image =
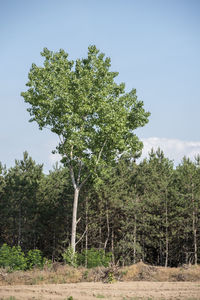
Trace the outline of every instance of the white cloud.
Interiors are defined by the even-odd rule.
[[[156,151],[159,146],[166,156],[164,157],[166,157],[174,161],[175,165],[179,164],[184,156],[188,157],[193,160],[196,155],[200,154],[200,140],[199,142],[189,141],[184,141],[176,139],[172,139],[153,137],[149,137],[151,138],[143,138],[142,141],[144,145],[143,151],[140,160],[146,158],[144,157],[148,157],[148,153],[150,152],[152,148]],[[58,154],[53,154],[51,153],[52,149],[55,149],[56,145],[56,141],[51,141],[48,145],[49,150],[49,154],[48,159],[51,166],[57,162],[60,162],[61,156]]]
[[[56,162],[60,162],[61,158],[61,156],[57,153],[53,154],[52,152],[49,156],[49,160],[51,164],[55,164]]]
[[[148,153],[151,151],[152,147],[155,151],[159,146],[163,151],[165,155],[165,156],[172,160],[174,160],[175,165],[176,165],[181,162],[181,161],[184,156],[188,157],[193,160],[196,155],[200,154],[200,141],[196,142],[190,141],[184,141],[176,139],[172,139],[153,137],[149,137],[151,138],[146,138],[142,139],[144,146],[142,155],[142,159],[148,156]]]

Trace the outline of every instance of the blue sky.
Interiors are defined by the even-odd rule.
[[[14,159],[22,159],[22,153],[26,150],[39,163],[44,163],[44,171],[50,170],[57,157],[50,154],[57,143],[57,137],[49,131],[39,131],[37,124],[29,123],[29,115],[20,93],[26,89],[27,76],[32,63],[42,64],[40,53],[44,47],[56,51],[62,48],[69,53],[69,58],[74,59],[85,56],[89,45],[94,44],[111,59],[113,71],[119,71],[118,81],[126,83],[127,91],[133,88],[137,89],[138,98],[144,101],[145,109],[151,112],[149,124],[137,131],[138,136],[144,141],[143,157],[146,156],[151,147],[161,147],[169,158],[174,160],[176,164],[180,162],[184,154],[192,158],[200,151],[200,51],[200,1],[196,0],[71,0],[25,0],[0,0],[0,113],[0,161],[8,167],[14,165]]]

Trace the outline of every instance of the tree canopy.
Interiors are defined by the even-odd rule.
[[[48,127],[60,137],[60,142],[57,148],[58,152],[70,163],[80,161],[86,164],[88,168],[97,164],[101,159],[108,160],[125,151],[136,151],[141,150],[142,144],[134,133],[135,129],[146,124],[148,120],[149,113],[144,110],[142,101],[138,101],[135,88],[128,93],[125,93],[125,83],[117,84],[114,80],[119,73],[110,71],[111,63],[110,58],[106,58],[95,46],[88,47],[88,54],[87,58],[74,60],[68,60],[68,55],[63,49],[55,53],[45,48],[41,54],[45,59],[43,67],[39,67],[33,64],[29,73],[28,90],[22,94],[26,102],[32,106],[28,109],[32,117],[30,121],[36,121],[41,129]]]

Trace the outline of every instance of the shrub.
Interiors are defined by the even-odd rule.
[[[37,249],[33,249],[35,250],[29,250],[29,252],[27,254],[27,265],[28,269],[32,269],[33,267],[37,267],[42,268],[44,265],[45,261],[42,256],[41,251]]]
[[[62,255],[65,262],[65,263],[74,267],[75,267],[79,266],[77,264],[77,254],[76,252],[74,253],[72,248],[70,247],[68,247]]]
[[[108,267],[110,262],[111,262],[112,254],[110,253],[105,253],[103,249],[98,250],[93,248],[92,248],[89,250],[85,251],[85,250],[80,254],[78,256],[78,264],[80,265],[84,265],[86,257],[87,257],[87,268],[91,268],[101,266]]]
[[[12,270],[25,270],[27,267],[27,259],[26,259],[24,254],[22,251],[20,246],[15,246],[11,247],[4,243],[0,249],[0,267],[6,268],[5,267],[11,268],[9,269]]]
[[[8,268],[12,271],[17,270],[24,270],[31,269],[34,267],[44,268],[43,267],[46,261],[42,256],[42,255],[41,251],[37,249],[31,250],[30,249],[25,257],[25,255],[20,246],[15,246],[11,247],[4,243],[0,249],[0,267],[7,268]]]

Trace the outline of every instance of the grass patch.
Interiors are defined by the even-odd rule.
[[[95,296],[97,297],[95,298],[101,299],[105,298],[105,296],[100,294],[99,294]]]
[[[16,300],[18,299],[14,296],[11,296],[7,298],[0,298],[0,300]]]

